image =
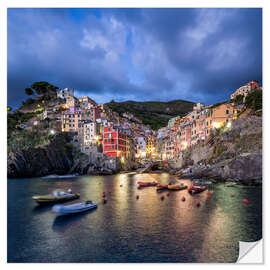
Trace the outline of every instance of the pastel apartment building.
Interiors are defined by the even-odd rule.
[[[66,99],[66,107],[69,108],[75,108],[79,106],[79,101],[76,97],[72,96],[67,96]]]
[[[79,105],[81,109],[86,109],[84,110],[90,109],[96,106],[97,106],[96,102],[92,99],[87,96],[82,96],[84,97],[78,98],[79,103],[80,103]]]
[[[92,121],[88,120],[84,121],[80,121],[78,129],[78,139],[80,146],[80,148],[82,152],[87,154],[91,152],[97,152],[101,150],[101,145],[102,139],[100,131],[99,125]]]
[[[136,149],[137,157],[144,158],[146,157],[146,138],[142,136],[140,137],[135,137],[136,145]]]
[[[146,157],[151,158],[156,155],[157,147],[156,139],[155,136],[151,135],[152,136],[148,136],[146,140]]]
[[[99,110],[98,108],[94,108],[86,110],[82,110],[78,108],[73,109],[69,110],[63,112],[61,116],[62,130],[64,132],[74,132],[78,131],[79,125],[80,122],[81,124],[81,121],[85,121],[89,120],[93,122],[95,122],[98,117],[99,119]]]

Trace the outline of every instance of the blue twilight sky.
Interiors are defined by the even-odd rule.
[[[8,104],[16,108],[25,98],[24,89],[37,81],[47,81],[59,87],[70,87],[75,89],[77,95],[88,95],[100,103],[107,102],[113,99],[117,101],[130,100],[144,101],[149,100],[158,100],[165,101],[179,99],[194,101],[201,101],[208,104],[228,99],[233,90],[252,79],[262,82],[262,10],[250,8],[246,9],[190,9],[186,8],[162,9],[72,9],[66,8],[18,9],[8,8]]]

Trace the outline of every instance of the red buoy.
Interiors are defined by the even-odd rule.
[[[182,197],[182,201],[185,201],[186,200],[185,197]]]
[[[235,197],[235,195],[233,194],[231,194],[231,197]]]
[[[200,202],[197,202],[196,205],[198,208],[200,206]]]
[[[250,202],[246,199],[243,199],[242,202],[246,204]]]
[[[164,200],[164,195],[162,195],[161,198],[161,200]]]
[[[168,191],[167,196],[170,196],[170,192],[169,193]]]
[[[139,195],[137,195],[136,197],[137,201],[139,199]]]
[[[207,193],[207,195],[211,196],[209,195],[213,194],[209,191]]]
[[[107,202],[107,200],[105,199],[103,199],[103,204],[106,204]]]

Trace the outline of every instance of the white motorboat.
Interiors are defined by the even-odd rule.
[[[66,215],[79,213],[87,211],[92,209],[97,208],[97,203],[93,203],[92,201],[87,201],[84,203],[77,203],[69,205],[59,205],[59,204],[52,207],[52,211],[58,214],[59,215]]]

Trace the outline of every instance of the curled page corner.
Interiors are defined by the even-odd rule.
[[[263,241],[261,238],[261,240],[253,242],[247,242],[239,241],[239,255],[236,263],[263,263]]]

